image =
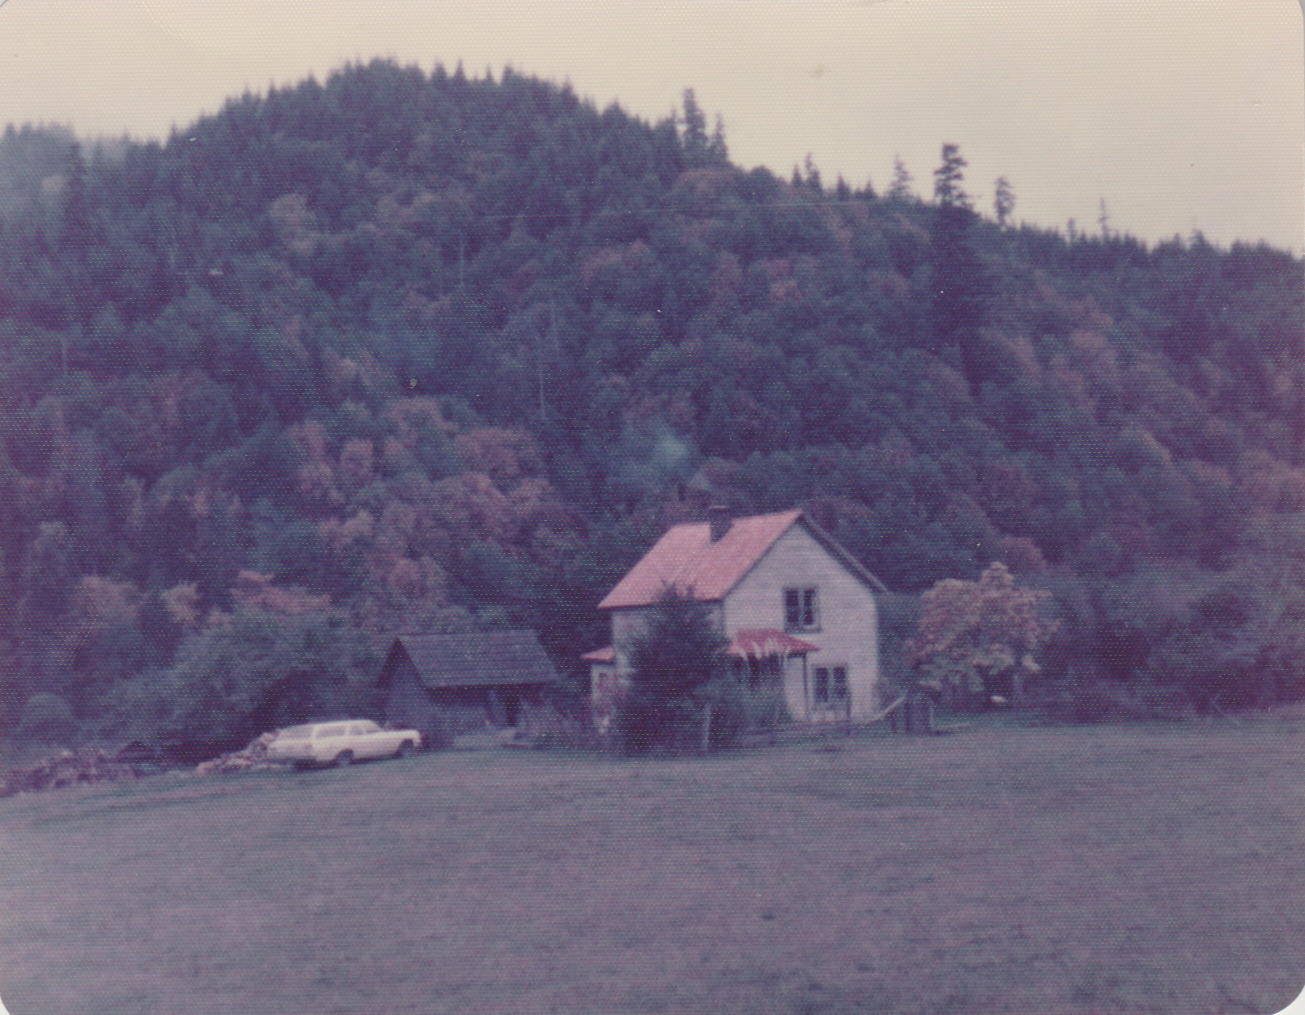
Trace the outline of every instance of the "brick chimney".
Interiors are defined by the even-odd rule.
[[[724,505],[717,504],[709,506],[707,511],[710,530],[710,539],[712,543],[717,542],[730,528],[732,523],[729,508]]]

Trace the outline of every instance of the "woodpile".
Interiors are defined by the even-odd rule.
[[[245,771],[262,770],[281,767],[279,763],[270,761],[267,756],[267,747],[275,735],[271,732],[262,734],[240,751],[230,752],[200,763],[195,770],[199,775],[220,774]]]
[[[76,752],[66,749],[54,757],[33,767],[11,771],[0,785],[0,798],[23,793],[38,792],[75,785],[136,778],[136,770],[129,764],[117,761],[101,750]]]
[[[138,741],[133,741],[115,754],[109,754],[102,750],[63,750],[53,757],[31,767],[12,770],[0,779],[0,798],[25,793],[39,792],[75,785],[125,780],[162,771],[157,752]],[[267,769],[280,766],[267,759],[267,747],[274,734],[265,732],[241,750],[227,753],[201,763],[195,769],[195,773],[203,775]]]

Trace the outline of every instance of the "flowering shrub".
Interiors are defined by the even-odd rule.
[[[923,682],[937,686],[944,696],[954,701],[967,701],[1005,691],[1019,698],[1024,678],[1041,671],[1033,655],[1056,629],[1056,623],[1043,617],[1041,610],[1050,593],[1017,587],[1006,565],[993,562],[976,582],[953,579],[940,580],[924,594],[914,655],[915,669],[923,675]]]

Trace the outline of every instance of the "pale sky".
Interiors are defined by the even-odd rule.
[[[1005,175],[1017,196],[1015,219],[1062,229],[1072,217],[1080,230],[1093,231],[1104,198],[1112,227],[1151,242],[1199,230],[1214,244],[1263,240],[1300,256],[1305,238],[1305,37],[1300,0],[816,0],[744,3],[727,0],[351,0],[3,0],[0,4],[0,123],[58,123],[80,134],[163,138],[244,91],[295,83],[312,73],[320,80],[345,62],[387,57],[430,71],[437,62],[479,77],[505,67],[570,86],[602,108],[612,102],[649,121],[667,116],[690,87],[711,121],[722,116],[732,161],[746,169],[763,164],[786,179],[809,153],[825,181],[887,189],[897,154],[914,177],[916,192],[929,197],[942,143],[955,142],[969,163],[964,184],[980,211],[991,216],[993,180]]]

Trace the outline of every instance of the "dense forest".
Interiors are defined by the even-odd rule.
[[[364,703],[384,633],[525,625],[537,629],[561,671],[579,679],[578,655],[606,640],[594,603],[669,523],[699,516],[710,500],[747,512],[802,506],[890,586],[884,667],[905,673],[913,603],[939,579],[974,579],[994,560],[1047,598],[1060,626],[1043,659],[1045,678],[1180,688],[1202,707],[1232,708],[1305,694],[1303,264],[1262,244],[1216,248],[1198,235],[1150,245],[1110,230],[1063,232],[1015,223],[1016,192],[1002,180],[991,216],[966,196],[963,153],[940,138],[941,164],[919,188],[903,165],[885,190],[823,180],[810,158],[787,179],[730,164],[725,137],[686,91],[677,113],[654,125],[512,70],[480,78],[378,62],[236,100],[162,142],[89,144],[60,129],[9,126],[0,145],[0,735],[107,735],[139,726],[225,745],[309,711]]]

